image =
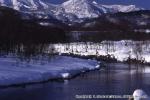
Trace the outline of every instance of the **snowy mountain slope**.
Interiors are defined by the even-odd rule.
[[[101,34],[98,39],[97,37],[98,37],[99,34],[95,35],[93,40],[100,40],[100,38],[104,40],[104,36],[106,39],[110,38],[111,39],[115,39],[124,37],[127,38],[132,37],[132,39],[148,39],[149,36],[145,35],[144,37],[143,33],[145,33],[149,34],[150,24],[150,11],[148,10],[140,10],[142,11],[137,11],[125,13],[120,12],[118,13],[112,14],[108,14],[98,17],[99,18],[88,19],[82,23],[77,23],[72,30],[85,31],[100,31]],[[105,35],[105,31],[107,31],[106,37],[104,35]],[[92,39],[92,37],[91,35],[89,39]],[[114,35],[114,33],[116,34],[120,34],[118,35]],[[142,38],[139,36],[142,35],[143,35]],[[101,38],[101,35],[102,35],[103,37]],[[139,32],[140,34],[137,33]],[[103,33],[104,31],[104,34]],[[85,35],[84,36],[85,38]],[[87,36],[88,38],[88,35]]]
[[[100,7],[99,5],[99,7],[91,1],[83,0],[78,1],[80,0],[70,0],[68,1],[67,1],[62,4],[62,6],[65,10],[65,12],[75,14],[77,16],[79,17],[77,18],[86,18],[84,17],[92,18],[90,17],[94,18],[92,17],[97,17],[105,13],[108,13],[109,11],[110,10],[102,6]]]
[[[69,0],[63,3],[58,5],[51,4],[48,2],[43,1],[45,0],[6,0],[0,0],[0,5],[10,7],[21,12],[26,12],[24,13],[30,14],[36,17],[36,18],[45,19],[55,18],[64,22],[68,22],[69,21],[71,22],[82,21],[78,19],[93,18],[95,18],[104,14],[109,13],[123,12],[127,12],[141,10],[141,8],[137,8],[136,6],[132,5],[127,6],[123,5],[103,5],[96,2],[92,0]]]
[[[94,18],[107,13],[125,12],[137,11],[142,9],[143,8],[138,8],[134,5],[104,5],[100,4],[95,1],[91,0],[71,0],[64,2],[62,5],[62,6],[65,10],[65,12],[75,14],[77,16],[79,17],[77,18],[86,18],[86,17],[90,18]]]
[[[0,1],[1,5],[11,7],[17,10],[35,10],[44,8],[47,9],[48,7],[48,5],[42,1],[40,0],[2,0]]]
[[[143,8],[138,8],[134,5],[102,5],[102,6],[110,9],[114,11],[115,12],[130,12],[134,11],[143,10]]]

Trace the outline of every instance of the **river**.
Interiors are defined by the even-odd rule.
[[[41,84],[22,86],[24,87],[13,87],[0,89],[0,100],[100,100],[98,99],[93,99],[95,98],[89,99],[77,99],[76,97],[80,95],[80,96],[85,95],[122,95],[120,96],[127,95],[131,95],[135,89],[143,89],[146,93],[150,95],[150,67],[145,65],[131,65],[120,63],[108,63],[106,68],[96,71],[92,71],[85,74],[83,74],[71,80],[62,81],[58,82],[50,82]],[[127,100],[127,98],[125,99],[117,99],[120,100]],[[103,99],[106,100],[108,99]]]

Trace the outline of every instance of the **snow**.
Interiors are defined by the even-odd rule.
[[[94,4],[99,4],[95,1],[91,2]]]
[[[39,24],[43,26],[53,26],[55,24],[51,24],[47,22],[40,22]]]
[[[14,8],[14,9],[19,10],[20,10],[20,6],[19,8],[20,5],[20,1],[19,3],[18,0],[12,0],[12,4]]]
[[[126,12],[141,10],[141,8],[138,8],[134,5],[104,5],[100,4],[95,1],[91,0],[68,0],[61,4],[55,5],[57,4],[50,4],[50,2],[49,1],[39,0],[10,0],[8,1],[4,0],[0,0],[0,4],[4,6],[10,7],[19,11],[33,14],[34,13],[37,17],[39,13],[39,12],[43,12],[45,15],[46,16],[54,16],[56,19],[64,21],[68,20],[72,22],[83,18],[93,18],[97,17],[106,13]],[[37,15],[35,14],[36,12],[37,14]]]
[[[144,8],[138,8],[134,5],[104,5],[100,4],[95,1],[91,0],[69,0],[65,2],[62,5],[62,6],[65,10],[65,12],[74,14],[75,15],[79,18],[93,18],[97,17],[106,13],[110,13],[123,12],[128,12],[135,11],[143,9]]]
[[[67,78],[69,78],[70,74],[68,73],[63,73],[61,74],[64,79]]]
[[[20,11],[30,11],[44,9],[48,9],[48,5],[44,2],[40,0],[6,0],[8,1],[4,0],[0,0],[1,5],[2,5],[13,8],[14,9]]]
[[[90,42],[84,43],[85,42],[74,43],[58,44],[54,44],[53,47],[55,48],[55,52],[60,53],[74,54],[87,56],[87,55],[104,56],[110,55],[110,56],[115,58],[119,61],[125,61],[130,57],[132,59],[141,60],[139,61],[144,61],[145,63],[150,62],[150,52],[149,54],[150,48],[150,41],[137,41],[127,40],[124,40],[120,41],[104,41],[100,43],[94,43]]]
[[[92,18],[97,17],[105,12],[102,10],[106,8],[101,8],[101,9],[96,6],[95,7],[95,2],[94,4],[89,0],[70,0],[65,2],[62,4],[62,5],[65,10],[65,12],[74,14],[79,18]]]
[[[138,8],[134,5],[104,5],[100,4],[95,1],[91,0],[69,0],[65,2],[62,5],[65,10],[65,12],[75,14],[77,16],[79,17],[77,18],[92,18],[97,17],[105,13],[109,13],[124,12],[128,12],[141,10],[141,8]]]
[[[47,4],[40,0],[39,1],[39,3],[45,8],[43,9],[48,9],[49,7]]]
[[[0,86],[6,86],[19,84],[30,83],[46,81],[52,79],[62,78],[67,79],[72,77],[73,76],[91,69],[96,69],[97,63],[98,65],[97,61],[93,60],[88,60],[76,58],[69,57],[63,56],[55,56],[49,59],[43,61],[41,60],[35,60],[33,59],[29,62],[24,61],[20,61],[17,57],[11,56],[7,56],[9,57],[1,57],[0,60]]]
[[[0,0],[0,6],[8,6],[6,4],[6,0]]]
[[[145,33],[146,31],[146,33],[150,33],[150,29],[146,29]]]
[[[105,7],[111,9],[115,12],[126,12],[137,11],[142,9],[144,8],[138,8],[134,5],[102,5]]]
[[[30,0],[30,5],[31,3],[32,8],[37,9],[38,7],[36,4],[36,2],[32,0]],[[39,0],[38,3],[40,2]]]
[[[100,65],[98,65],[94,68],[98,68],[96,69],[100,68]]]
[[[149,34],[150,33],[150,29],[136,29],[133,31],[138,32],[145,33]]]

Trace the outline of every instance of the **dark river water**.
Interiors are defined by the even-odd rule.
[[[79,76],[71,80],[62,82],[51,82],[40,84],[30,85],[23,87],[13,87],[0,89],[0,100],[100,100],[98,99],[93,99],[95,98],[89,99],[77,99],[76,96],[79,95],[131,95],[135,89],[143,89],[149,96],[150,94],[150,68],[149,66],[131,65],[119,63],[110,63],[112,64],[108,64],[107,68],[97,71],[92,71],[85,74]],[[126,99],[117,99],[120,100],[128,100]],[[107,100],[109,99],[104,99]]]

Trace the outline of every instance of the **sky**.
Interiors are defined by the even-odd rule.
[[[102,4],[123,4],[128,5],[132,4],[138,6],[136,7],[141,7],[146,9],[150,9],[150,0],[94,0]],[[67,0],[46,0],[52,3],[59,4]]]

